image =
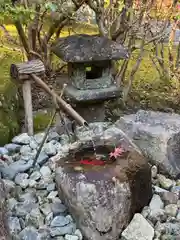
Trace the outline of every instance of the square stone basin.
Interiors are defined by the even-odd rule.
[[[90,240],[114,240],[119,239],[120,234],[130,221],[135,212],[139,212],[148,204],[152,196],[151,177],[150,167],[147,160],[130,140],[128,140],[123,132],[113,126],[105,131],[103,135],[93,139],[88,139],[79,142],[79,144],[64,157],[60,158],[57,164],[56,175],[56,182],[60,198],[63,199],[69,210],[83,234],[85,239]],[[124,151],[117,159],[109,157],[109,153],[113,151],[115,147],[121,147]],[[83,165],[81,160],[87,160],[91,161],[95,160],[105,163],[101,165]],[[93,152],[96,148],[96,154]]]

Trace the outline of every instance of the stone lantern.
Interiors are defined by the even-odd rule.
[[[89,122],[104,121],[105,117],[105,102],[112,99],[119,97],[121,95],[119,88],[115,85],[115,80],[112,73],[112,60],[124,59],[128,58],[128,54],[123,46],[107,38],[94,35],[90,36],[90,35],[81,34],[79,35],[74,35],[59,39],[53,44],[52,49],[55,55],[62,59],[64,61],[68,63],[68,70],[69,84],[66,89],[65,96],[70,100],[71,104],[75,104],[76,111]]]

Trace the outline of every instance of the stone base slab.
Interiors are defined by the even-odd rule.
[[[110,86],[112,87],[97,89],[80,90],[72,86],[67,86],[67,88],[65,90],[65,96],[71,100],[69,101],[76,102],[91,102],[104,101],[116,98],[121,96],[121,92],[119,88],[115,85]]]

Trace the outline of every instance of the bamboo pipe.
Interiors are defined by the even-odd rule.
[[[85,120],[85,119],[80,116],[74,109],[59,96],[52,90],[50,89],[46,83],[41,80],[41,78],[40,78],[34,74],[31,74],[32,79],[34,80],[36,84],[37,84],[41,87],[49,94],[55,99],[57,99],[57,102],[60,106],[64,112],[65,112],[75,120],[76,120],[79,125],[88,127],[88,123]]]

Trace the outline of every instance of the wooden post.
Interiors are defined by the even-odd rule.
[[[25,118],[25,127],[28,134],[28,135],[32,136],[34,134],[33,127],[33,116],[32,99],[31,88],[31,84],[30,80],[26,80],[22,85],[23,98],[24,102]]]
[[[13,79],[17,82],[22,84],[22,88],[24,104],[25,116],[25,125],[28,135],[32,135],[34,134],[33,127],[33,115],[32,102],[31,83],[31,78],[30,74],[33,74],[40,75],[44,74],[45,70],[43,63],[39,60],[33,60],[24,63],[18,64],[12,64],[10,70],[10,74]]]

